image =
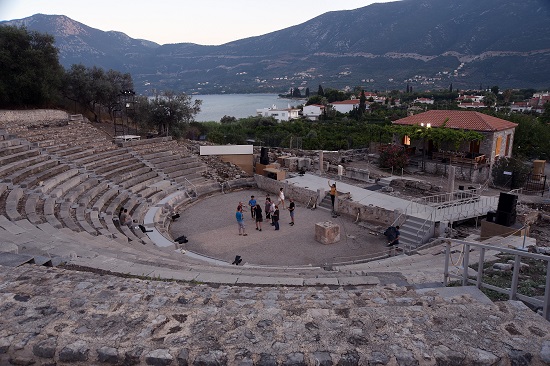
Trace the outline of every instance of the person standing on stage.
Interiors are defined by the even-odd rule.
[[[279,201],[278,202],[279,205],[282,205],[283,209],[285,209],[285,198],[283,188],[280,188],[280,191],[278,197]]]
[[[279,230],[279,209],[278,205],[275,205],[275,212],[273,214],[273,219],[275,230]]]
[[[248,203],[248,204],[250,208],[251,216],[254,220],[255,214],[255,209],[257,202],[255,198],[256,197],[252,195],[251,198]]]
[[[266,196],[265,204],[264,208],[266,217],[266,219],[270,219],[271,217],[271,211],[270,213],[271,205],[271,200],[269,196]]]
[[[291,219],[290,226],[294,226],[295,222],[294,224],[295,205],[294,201],[291,197],[289,200],[290,202],[288,210],[289,210]]]
[[[246,236],[247,236],[246,231],[245,233],[244,216],[242,211],[242,207],[239,206],[237,209],[236,214],[236,218],[238,225],[239,235]]]
[[[255,212],[256,230],[262,231],[262,226],[263,218],[261,205],[259,203],[254,207]]]
[[[332,206],[332,210],[334,213],[335,209],[335,198],[337,194],[336,183],[330,184],[330,180],[329,179],[328,184],[330,188],[330,194]]]

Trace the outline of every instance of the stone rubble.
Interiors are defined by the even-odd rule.
[[[541,365],[550,362],[550,324],[517,301],[483,304],[466,295],[444,298],[433,292],[420,292],[395,285],[379,287],[320,288],[211,286],[128,278],[62,269],[27,265],[15,268],[0,267],[0,365],[83,365],[102,364],[125,365],[421,365]]]

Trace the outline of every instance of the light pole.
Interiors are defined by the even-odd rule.
[[[423,138],[422,157],[422,171],[425,171],[425,148],[426,150],[425,143],[425,138],[427,129],[431,128],[431,123],[427,123],[426,126],[424,124],[422,121],[421,126],[423,129]],[[424,128],[425,126],[426,127],[426,129],[425,131]]]

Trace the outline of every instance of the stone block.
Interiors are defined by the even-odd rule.
[[[330,221],[320,222],[315,224],[315,240],[321,243],[326,245],[335,243],[340,241],[340,226]]]

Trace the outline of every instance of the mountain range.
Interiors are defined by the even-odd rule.
[[[293,87],[316,89],[320,85],[341,89],[359,86],[367,90],[404,90],[408,83],[414,90],[445,89],[452,83],[454,88],[468,89],[497,85],[501,88],[550,88],[550,2],[546,0],[403,0],[388,3],[374,4],[354,10],[329,12],[298,25],[263,35],[239,40],[217,46],[208,46],[186,43],[160,45],[150,41],[130,38],[124,33],[112,31],[106,32],[92,28],[62,15],[37,14],[23,19],[0,22],[54,35],[61,63],[66,68],[75,63],[132,73],[137,92],[146,93],[168,89],[190,93],[211,93],[284,92]]]

